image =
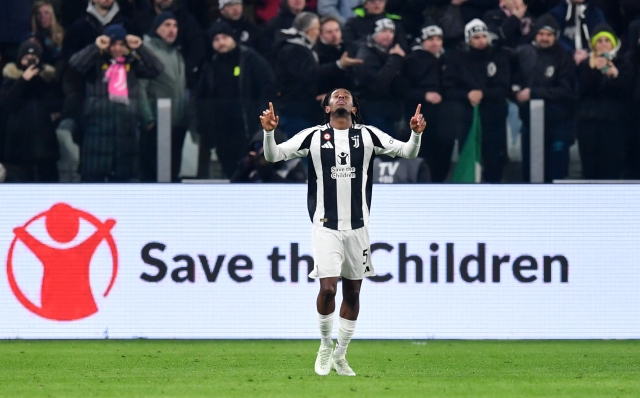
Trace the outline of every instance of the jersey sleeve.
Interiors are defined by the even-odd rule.
[[[366,129],[371,133],[374,149],[376,155],[388,155],[395,158],[397,156],[410,159],[415,158],[419,152],[421,140],[421,134],[418,134],[412,131],[409,141],[405,142],[397,140],[373,126],[367,126]]]
[[[297,158],[305,157],[308,155],[311,139],[313,137],[313,133],[319,129],[317,127],[313,127],[300,132],[290,139],[280,144],[276,144],[273,131],[264,131],[264,151],[265,159],[270,162],[275,162]]]

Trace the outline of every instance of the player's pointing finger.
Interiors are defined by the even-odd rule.
[[[272,102],[269,102],[269,109],[272,114],[274,113],[274,110]]]
[[[418,117],[420,115],[421,105],[422,104],[418,104],[415,115],[413,116]]]

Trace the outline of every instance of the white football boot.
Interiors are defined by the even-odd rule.
[[[341,376],[356,376],[356,374],[349,365],[345,357],[343,356],[339,357],[333,356],[331,363],[331,367]]]
[[[332,361],[333,353],[333,346],[326,346],[321,344],[318,353],[315,364],[315,372],[321,376],[325,376],[329,374],[331,370]]]

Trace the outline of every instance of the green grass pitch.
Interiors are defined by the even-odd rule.
[[[161,340],[39,341],[10,340],[0,342],[0,397],[76,397],[109,396],[128,397],[159,396],[198,397],[479,397],[640,397],[640,341],[373,341],[353,340],[346,357],[358,375],[354,378],[340,377],[334,372],[325,377],[316,376],[313,370],[318,341],[248,340],[239,341],[219,340],[171,341]]]

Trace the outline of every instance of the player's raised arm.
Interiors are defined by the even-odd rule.
[[[423,116],[420,111],[421,109],[421,104],[418,104],[416,111],[414,115],[410,120],[410,127],[413,132],[420,134],[423,132],[426,126],[426,122]]]
[[[264,130],[264,141],[263,146],[265,159],[270,162],[276,162],[289,159],[306,156],[308,152],[308,148],[302,146],[302,142],[308,134],[298,134],[289,140],[281,144],[277,145],[274,135],[274,131],[277,126],[279,121],[279,117],[275,115],[273,105],[270,101],[269,109],[265,110],[260,117],[261,123]],[[313,129],[308,129],[309,133]],[[308,130],[304,130],[303,133]]]

